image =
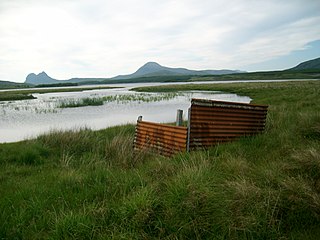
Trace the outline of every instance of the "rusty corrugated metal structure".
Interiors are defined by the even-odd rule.
[[[186,151],[187,147],[187,127],[175,126],[161,124],[143,121],[137,121],[135,136],[134,145],[135,149],[150,149],[162,155],[169,156],[175,153],[180,152]]]
[[[252,135],[260,133],[264,131],[268,106],[241,103],[218,101],[199,99],[192,99],[189,115],[188,130],[189,138],[188,143],[189,141],[188,149],[192,150],[198,148],[207,148],[215,145],[219,143],[231,141],[239,137]]]
[[[192,99],[189,111],[188,127],[174,126],[167,125],[143,121],[139,119],[136,126],[134,145],[134,149],[151,149],[162,155],[169,156],[178,152],[188,151],[203,148],[207,148],[225,142],[231,141],[243,136],[255,135],[264,131],[268,107],[269,106],[240,103],[219,101],[200,99]]]

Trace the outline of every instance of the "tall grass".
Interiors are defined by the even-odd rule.
[[[0,238],[5,239],[19,238],[24,239],[66,239],[70,238],[79,239],[317,239],[320,233],[320,113],[320,82],[250,84],[228,85],[227,87],[253,97],[256,103],[269,105],[266,131],[261,135],[243,138],[232,143],[222,144],[205,151],[178,154],[168,159],[149,152],[134,152],[132,146],[135,126],[130,125],[115,127],[99,131],[84,129],[62,132],[53,132],[28,141],[0,145]],[[216,85],[208,85],[206,89],[217,90]]]
[[[59,108],[72,108],[88,106],[99,106],[104,104],[104,101],[100,98],[83,98],[79,99],[69,99],[60,101],[60,102],[58,105]]]
[[[138,94],[116,95],[107,96],[101,97],[88,98],[72,99],[66,99],[61,101],[58,105],[59,108],[71,108],[89,106],[97,106],[102,105],[106,102],[116,102],[122,104],[124,104],[132,102],[139,102],[137,103],[146,102],[154,102],[173,99],[174,98],[178,96],[178,94],[176,93],[171,93],[151,94],[140,93]]]
[[[106,96],[102,98],[105,102],[115,102],[120,103],[139,102],[154,102],[168,100],[172,99],[182,94],[180,94],[173,92],[169,93],[161,93],[153,94],[141,93],[122,95],[118,95]]]

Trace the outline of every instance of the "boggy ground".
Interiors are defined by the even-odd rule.
[[[134,126],[130,125],[115,127],[99,131],[83,130],[60,132],[53,132],[28,141],[0,145],[0,239],[68,239],[269,239],[316,239],[320,233],[320,81],[304,81],[302,82],[268,83],[243,83],[239,84],[172,86],[165,87],[167,91],[180,88],[230,91],[249,96],[254,99],[254,103],[269,105],[266,130],[264,134],[253,137],[243,138],[232,143],[217,146],[205,151],[183,153],[167,158],[150,153],[133,151]]]

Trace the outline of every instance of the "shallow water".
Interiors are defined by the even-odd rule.
[[[138,93],[129,91],[131,88],[143,85],[161,85],[158,83],[153,83],[143,84],[139,84],[123,84],[115,85],[123,88],[93,90],[80,92],[69,92],[38,94],[33,94],[38,99],[30,100],[4,102],[0,103],[0,142],[13,142],[35,137],[40,134],[53,130],[70,129],[76,129],[86,127],[93,129],[101,129],[112,126],[136,122],[138,116],[143,116],[143,120],[163,123],[166,122],[175,122],[177,108],[184,110],[184,119],[187,119],[187,111],[190,106],[191,98],[201,98],[206,99],[250,103],[251,99],[248,97],[216,92],[203,92],[199,91],[181,92],[172,96],[159,93]],[[60,102],[84,98],[97,98],[116,95],[120,96],[127,95],[128,100],[132,95],[141,95],[144,101],[112,101],[106,102],[101,106],[92,106],[73,108],[59,108]],[[164,97],[159,101],[152,101],[155,95]]]

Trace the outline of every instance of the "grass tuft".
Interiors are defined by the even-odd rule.
[[[91,220],[89,216],[83,213],[73,213],[72,211],[68,213],[62,213],[56,220],[54,224],[55,225],[55,229],[53,231],[53,238],[56,239],[70,239],[68,238],[77,239],[93,239],[95,234],[95,230]]]
[[[98,98],[80,98],[82,99],[70,100],[65,100],[61,101],[58,107],[61,108],[74,108],[78,107],[93,106],[98,106],[103,105],[104,101],[102,99]]]

